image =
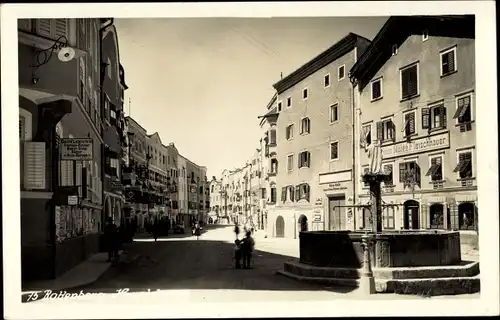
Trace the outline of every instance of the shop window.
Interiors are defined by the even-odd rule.
[[[395,210],[396,209],[388,207],[390,208],[385,208],[383,211],[383,228],[386,229],[394,229],[395,227]]]
[[[444,229],[444,206],[441,204],[432,204],[429,209],[430,221],[430,228],[433,229]]]

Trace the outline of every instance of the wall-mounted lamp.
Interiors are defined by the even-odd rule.
[[[39,77],[36,76],[36,71],[42,66],[48,63],[51,59],[55,51],[59,50],[58,55],[57,53],[58,59],[62,62],[69,62],[74,58],[76,54],[74,49],[68,47],[68,41],[65,36],[61,36],[57,38],[52,46],[46,49],[42,49],[37,51],[34,58],[35,62],[31,67],[32,69],[32,83],[35,84],[39,81]]]

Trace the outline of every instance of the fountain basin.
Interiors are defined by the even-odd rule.
[[[387,231],[377,234],[371,234],[373,241],[371,249],[371,258],[372,268],[400,267],[442,266],[458,264],[461,260],[460,243],[460,233],[455,231],[431,231],[417,230],[415,231]],[[361,268],[363,260],[362,238],[368,233],[359,231],[309,231],[300,233],[300,262],[319,267],[344,268]]]

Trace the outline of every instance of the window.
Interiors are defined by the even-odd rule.
[[[292,105],[292,98],[291,97],[287,97],[287,106],[289,109]]]
[[[400,163],[399,168],[399,181],[403,184],[405,188],[408,187],[412,187],[410,186],[416,185],[420,186],[420,168],[416,162],[417,161],[410,161],[406,162]]]
[[[289,188],[286,187],[282,187],[281,194],[281,200],[282,202],[286,202],[287,193],[287,189]]]
[[[330,86],[330,74],[328,74],[324,76],[324,87],[326,88]]]
[[[286,139],[289,140],[293,138],[293,132],[294,126],[293,124],[286,126]]]
[[[470,124],[472,121],[471,97],[471,95],[466,95],[468,96],[464,96],[457,99],[457,108],[453,118],[456,119],[458,124],[461,125],[461,131],[469,131],[472,129]]]
[[[371,82],[371,100],[374,101],[379,99],[382,98],[382,80],[381,78]]]
[[[270,140],[269,145],[276,145],[276,131],[275,129],[271,129],[270,132]]]
[[[451,48],[440,53],[441,69],[441,76],[445,76],[455,72],[456,70],[457,72],[456,63],[456,47]]]
[[[443,177],[442,156],[435,156],[430,158],[430,165],[429,169],[426,174],[427,177],[428,175],[431,179],[431,181],[443,181]]]
[[[388,187],[394,185],[393,176],[393,165],[391,164],[384,164],[383,167],[383,172],[389,176],[384,180],[384,186]]]
[[[415,112],[413,111],[405,114],[404,117],[405,122],[403,130],[404,130],[404,136],[406,137],[410,137],[410,136],[415,134],[416,133],[415,118]]]
[[[362,146],[364,142],[364,144],[369,145],[371,144],[371,124],[367,124],[362,126],[362,138],[361,136],[362,142]]]
[[[278,112],[281,112],[282,110],[282,102],[280,102],[282,101],[278,102],[277,107]]]
[[[330,160],[337,160],[339,156],[339,149],[338,151],[339,143],[337,142],[332,142],[334,143],[330,143]]]
[[[292,171],[293,169],[293,154],[287,156],[287,171]]]
[[[422,41],[427,41],[429,37],[428,30],[424,30],[422,33]]]
[[[329,114],[330,124],[338,121],[339,120],[338,103],[337,104],[331,105],[329,108]]]
[[[306,117],[301,120],[301,134],[310,133],[310,119]]]
[[[266,199],[267,197],[267,189],[265,188],[261,188],[261,197],[262,199]]]
[[[430,229],[444,229],[444,208],[442,204],[436,203],[434,204],[433,204],[429,207],[429,211]]]
[[[377,138],[380,142],[391,141],[395,141],[395,126],[392,120],[390,119],[389,119],[377,122]]]
[[[391,51],[393,56],[398,54],[398,47],[395,43],[393,46],[392,44]]]
[[[418,94],[419,90],[418,79],[419,78],[418,73],[418,63],[401,69],[400,71],[401,93],[401,99],[407,99],[412,97]]]
[[[271,173],[277,173],[278,165],[278,161],[275,159],[271,159]]]
[[[390,207],[388,207],[383,209],[383,228],[386,229],[394,229],[395,227],[395,209]]]
[[[297,201],[305,199],[305,200],[309,201],[310,197],[310,188],[308,184],[306,183],[304,183],[297,186],[295,192]]]
[[[308,97],[308,88],[304,88],[302,92],[302,96],[303,100],[306,100]]]
[[[458,155],[458,163],[453,172],[458,172],[460,179],[465,179],[474,177],[473,176],[472,154],[471,150],[464,152],[459,152]]]
[[[343,65],[338,68],[338,81],[340,81],[344,79],[345,77],[345,65]]]
[[[271,187],[270,190],[271,191],[270,194],[271,192],[270,201],[271,203],[275,203],[276,201],[276,189],[275,187]]]
[[[306,151],[302,152],[301,152],[299,156],[299,168],[306,167],[310,167],[310,152]]]
[[[439,105],[422,109],[422,128],[431,130],[444,129],[446,128],[447,117],[446,114],[446,109],[443,104]]]

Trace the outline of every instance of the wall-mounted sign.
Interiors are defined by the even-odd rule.
[[[76,195],[72,195],[68,196],[68,205],[72,206],[77,205],[78,205],[78,196]]]
[[[421,138],[409,141],[404,141],[388,146],[382,147],[382,155],[384,159],[405,156],[416,153],[427,152],[445,148],[449,148],[450,144],[449,136],[449,132]]]
[[[61,160],[75,160],[80,161],[89,160],[93,160],[93,140],[90,138],[65,138],[61,140]]]
[[[335,191],[346,190],[347,188],[348,187],[339,182],[335,182],[337,183],[332,183],[328,184],[328,187],[324,188],[324,191]]]
[[[315,214],[313,218],[313,221],[317,222],[321,221],[321,215],[319,215]]]

